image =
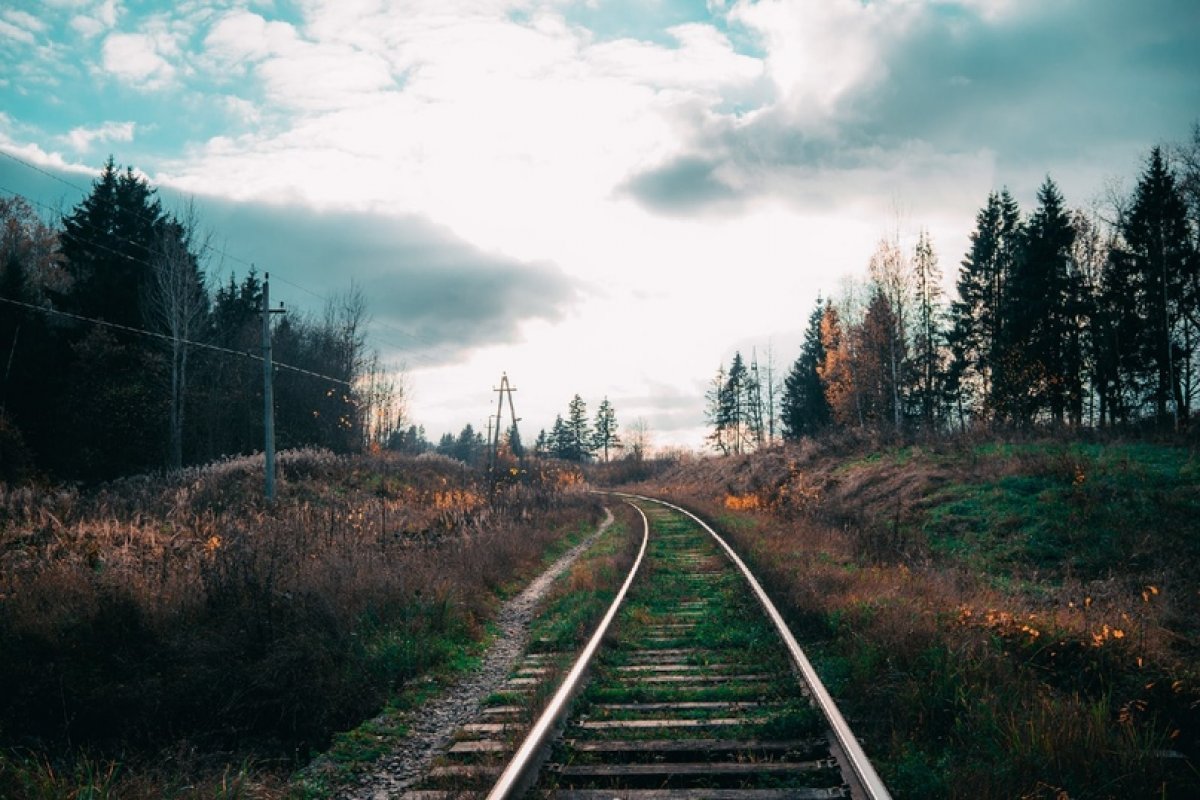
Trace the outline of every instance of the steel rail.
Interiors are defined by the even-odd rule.
[[[871,800],[891,800],[891,795],[873,767],[855,736],[777,609],[751,571],[728,543],[712,528],[695,514],[670,502],[650,497],[621,493],[613,493],[621,496],[651,502],[670,508],[689,517],[707,531],[718,543],[747,580],[764,610],[771,619],[819,707],[829,721],[834,734],[863,790]]]
[[[616,615],[639,569],[648,547],[649,522],[644,512],[633,503],[626,501],[643,519],[644,528],[641,546],[632,568],[605,615],[559,688],[487,796],[487,800],[503,800],[516,796],[527,788],[527,782],[536,776],[536,769],[540,767],[539,756],[544,755],[544,748],[551,734],[567,710],[567,705],[581,686],[583,677],[599,645]]]

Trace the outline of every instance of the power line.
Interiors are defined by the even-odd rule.
[[[148,266],[152,266],[149,261],[117,250],[90,237],[68,234],[74,239],[123,259]],[[219,249],[207,241],[199,244],[200,251],[240,264],[251,269],[255,269],[255,264],[234,254],[223,248]],[[0,154],[32,170],[40,173],[76,190],[86,194],[88,190],[0,149]],[[404,345],[380,336],[376,332],[372,339],[433,365],[434,360],[416,350],[412,345]],[[375,327],[380,327],[413,340],[419,344],[434,348],[440,346],[427,338],[372,319],[368,324]],[[60,210],[1,184],[0,190],[53,214],[63,216]],[[336,299],[276,274],[275,279],[326,303],[332,302]],[[155,254],[147,245],[124,238],[118,238],[122,244],[143,250],[148,258]],[[90,230],[94,234],[110,235],[85,222],[82,226]],[[143,214],[136,217],[144,221],[152,221]]]
[[[82,237],[72,234],[73,239],[109,254],[153,269],[153,265],[148,259],[141,259],[127,253],[122,252],[93,238]],[[4,191],[29,203],[50,210],[48,206],[0,184],[0,191]],[[118,239],[126,245],[137,247],[145,251],[148,256],[153,256],[153,252],[145,245],[125,239]],[[314,292],[285,279],[275,278],[292,285],[320,299],[329,300]],[[375,339],[381,341],[398,349],[407,351],[407,348],[376,336]],[[414,353],[419,358],[423,357],[418,353]],[[95,232],[95,226],[89,226]],[[253,268],[253,264],[248,265]]]
[[[92,318],[56,309],[44,307],[0,296],[0,302],[47,314],[55,315],[140,335],[183,344],[194,347],[246,358],[260,362],[266,361],[263,356],[248,352],[231,349],[208,343],[176,338],[168,335],[129,326],[100,319]],[[277,368],[340,384],[352,388],[352,384],[342,379],[326,375],[302,368],[274,361],[273,366]]]

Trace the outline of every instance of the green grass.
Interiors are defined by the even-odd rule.
[[[955,557],[991,575],[1004,576],[1016,569],[1033,568],[1058,578],[1070,575],[1084,579],[1100,577],[1113,570],[1153,566],[1167,551],[1174,560],[1200,558],[1200,537],[1195,536],[1200,514],[1200,468],[1194,455],[1185,449],[1151,445],[1005,445],[981,445],[972,452],[981,462],[976,471],[977,479],[948,484],[928,498],[920,525],[934,552]]]
[[[291,796],[305,800],[323,800],[336,794],[395,747],[409,732],[401,719],[444,690],[463,675],[478,666],[487,647],[495,639],[496,629],[489,625],[483,638],[476,638],[463,619],[444,603],[430,603],[424,608],[427,623],[421,624],[421,614],[413,615],[405,629],[366,625],[363,648],[374,672],[388,676],[397,689],[380,715],[335,736],[323,758],[293,776]],[[532,638],[556,633],[565,645],[587,609],[573,608],[575,615],[560,625],[558,612],[539,615]],[[548,564],[595,529],[591,524],[579,523],[566,537],[548,548],[542,563]],[[583,559],[595,558],[595,551],[611,553],[613,537],[624,531],[618,522]],[[524,695],[492,693],[486,704],[520,704],[528,701]],[[513,585],[504,594],[513,595],[520,588]],[[570,595],[568,603],[578,598]]]

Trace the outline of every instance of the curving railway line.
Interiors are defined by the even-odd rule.
[[[565,800],[674,800],[679,797],[718,800],[821,800],[829,797],[880,800],[891,797],[776,609],[751,572],[723,539],[694,514],[666,502],[638,496],[619,495],[639,512],[643,525],[641,549],[616,598],[582,652],[577,655],[531,653],[509,683],[509,691],[539,692],[550,698],[538,718],[521,720],[518,708],[499,701],[481,709],[481,721],[466,726],[440,766],[404,798],[418,800],[471,796],[499,800],[524,796]]]

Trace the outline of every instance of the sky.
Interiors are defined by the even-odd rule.
[[[369,301],[371,344],[404,375],[410,419],[435,438],[469,424],[485,430],[502,373],[509,375],[525,441],[551,426],[577,392],[593,411],[607,396],[623,429],[641,419],[658,447],[703,448],[705,390],[737,349],[782,376],[798,354],[803,328],[818,295],[836,295],[846,276],[861,276],[881,236],[910,243],[927,228],[950,287],[988,192],[1008,186],[1027,212],[1047,174],[1060,185],[1070,206],[1089,206],[1115,185],[1132,186],[1154,144],[1185,139],[1200,116],[1200,3],[1189,0],[448,0],[4,0],[0,19],[0,194],[26,196],[49,218],[77,203],[108,156],[147,175],[170,211],[193,198],[219,252],[206,266],[214,277],[269,271],[273,296],[298,313],[317,313],[326,299],[358,287]]]

